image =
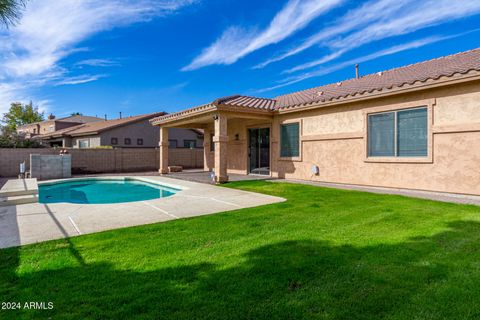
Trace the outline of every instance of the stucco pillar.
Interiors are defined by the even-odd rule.
[[[274,116],[271,133],[270,132],[271,152],[271,163],[270,168],[271,176],[274,178],[278,178],[280,177],[279,172],[279,165],[278,158],[279,154],[280,136],[280,123],[278,117]]]
[[[159,141],[160,156],[159,173],[163,174],[167,174],[168,172],[168,154],[169,148],[168,150],[169,145],[168,138],[168,128],[166,127],[160,127],[160,143]]]
[[[212,133],[211,133],[210,129],[204,129],[204,141],[203,145],[204,149],[203,167],[204,171],[211,171],[210,155],[211,145],[211,137]]]
[[[214,125],[215,134],[213,140],[215,145],[215,149],[214,153],[215,157],[214,161],[215,171],[215,183],[223,183],[228,181],[227,168],[227,143],[228,139],[227,128],[227,117],[223,114],[220,113],[215,116]]]

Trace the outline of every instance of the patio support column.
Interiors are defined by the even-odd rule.
[[[215,168],[215,183],[223,183],[228,181],[227,168],[227,143],[228,139],[227,126],[227,118],[225,114],[219,113],[214,117],[214,122],[215,134],[213,139],[215,146],[215,152],[214,150],[215,158],[214,162]]]
[[[204,145],[203,143],[204,149],[204,171],[210,172],[212,168],[210,156],[211,156],[211,138],[212,132],[208,129],[204,129]]]
[[[159,173],[163,174],[167,174],[168,172],[168,149],[169,145],[168,140],[168,128],[164,126],[160,127],[160,143],[159,141],[160,156]]]

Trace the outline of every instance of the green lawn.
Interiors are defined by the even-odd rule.
[[[275,319],[279,318],[364,319],[480,319],[480,207],[451,204],[400,197],[289,184],[256,181],[231,183],[226,186],[285,197],[288,201],[278,204],[159,224],[129,228],[0,251],[0,301],[53,301],[54,310],[0,311],[1,319],[133,319]]]

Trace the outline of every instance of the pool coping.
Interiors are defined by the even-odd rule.
[[[189,218],[283,202],[287,199],[278,197],[246,191],[159,176],[152,177],[123,175],[119,178],[132,178],[142,181],[180,189],[176,194],[168,197],[149,200],[118,203],[98,204],[52,203],[47,204],[35,203],[14,206],[0,207],[0,248],[3,248],[99,232],[121,228],[169,221],[178,219]],[[56,181],[103,180],[109,178],[118,180],[119,176],[104,176],[100,177],[92,177],[64,179],[58,179],[39,182],[40,186]]]
[[[37,181],[38,186],[45,185],[52,185],[60,183],[65,183],[73,181],[109,180],[117,180],[121,181],[130,180],[135,180],[163,186],[173,189],[176,189],[180,191],[189,189],[188,187],[182,186],[177,184],[165,183],[157,181],[153,179],[145,177],[131,176],[103,176],[99,177],[81,177],[75,178],[57,179],[45,181]]]

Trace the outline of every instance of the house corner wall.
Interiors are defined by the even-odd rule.
[[[272,176],[282,178],[291,178],[326,182],[424,190],[455,193],[480,195],[480,81],[466,83],[362,102],[353,103],[307,111],[275,115],[272,135],[278,137],[279,124],[297,120],[301,125],[301,158],[295,161],[279,159],[279,141],[272,141]],[[431,161],[407,162],[371,162],[366,159],[366,114],[376,110],[396,108],[423,106],[425,101],[433,101],[431,108]],[[319,175],[312,174],[312,166],[319,166]]]

